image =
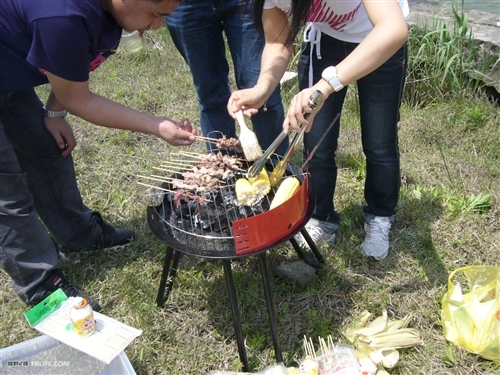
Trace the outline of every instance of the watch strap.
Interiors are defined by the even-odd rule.
[[[334,90],[336,93],[344,88],[344,86],[340,81],[338,77],[336,67],[332,66],[325,69],[322,74],[322,78],[328,82]]]
[[[58,118],[63,118],[67,116],[67,112],[66,110],[56,111],[48,110],[44,104],[43,109],[44,115],[45,117]]]

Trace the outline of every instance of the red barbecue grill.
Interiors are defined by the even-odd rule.
[[[272,299],[265,254],[267,250],[289,240],[300,258],[307,263],[317,269],[322,268],[323,258],[304,227],[312,215],[314,196],[308,180],[308,176],[289,163],[283,177],[296,176],[301,183],[299,190],[289,199],[282,204],[269,211],[270,203],[278,186],[272,188],[267,196],[259,197],[252,207],[241,206],[237,201],[234,184],[238,174],[224,186],[201,194],[202,199],[179,199],[179,195],[171,192],[172,187],[168,182],[162,185],[163,191],[154,193],[159,197],[156,206],[150,205],[147,210],[148,222],[152,231],[167,247],[157,298],[157,306],[163,307],[174,282],[181,254],[214,259],[220,259],[223,263],[240,359],[243,365],[243,371],[249,371],[231,267],[231,259],[252,255],[258,255],[273,342],[277,361],[282,363],[282,356],[277,329],[274,305]],[[314,259],[304,252],[293,236],[300,231],[314,255]],[[275,155],[266,162],[266,169],[271,172],[279,160]]]

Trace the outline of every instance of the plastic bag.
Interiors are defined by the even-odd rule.
[[[441,315],[445,337],[449,341],[463,348],[484,358],[500,364],[500,268],[493,266],[470,266],[457,269],[450,274],[448,280],[448,292],[443,296]],[[468,285],[458,282],[453,282],[453,278],[458,278],[462,273],[468,281]]]

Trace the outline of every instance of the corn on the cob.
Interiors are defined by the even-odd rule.
[[[343,333],[346,338],[350,341],[363,356],[367,356],[380,367],[391,368],[395,366],[399,359],[399,353],[396,349],[409,347],[423,344],[419,334],[418,330],[411,328],[406,328],[412,316],[411,314],[406,315],[403,319],[392,321],[388,319],[387,312],[384,310],[382,315],[368,324],[367,321],[371,314],[365,311],[353,321],[353,322]]]
[[[280,205],[293,196],[293,195],[298,189],[300,185],[299,180],[295,177],[286,177],[281,183],[270,206],[270,210]]]
[[[365,327],[359,328],[355,331],[355,335],[370,336],[376,334],[380,332],[384,331],[387,325],[388,319],[387,310],[383,310],[383,315],[375,319],[367,325]]]
[[[237,199],[240,204],[244,206],[251,206],[256,202],[257,195],[254,189],[248,180],[244,178],[241,178],[236,181],[235,188]]]
[[[248,178],[248,180],[254,189],[257,195],[261,195],[263,196],[268,194],[271,188],[271,187],[267,170],[264,167],[256,178]]]
[[[286,163],[282,159],[275,167],[272,172],[269,178],[271,186],[273,187],[277,185],[283,176],[284,173],[286,168]]]
[[[359,339],[363,341],[367,342],[370,347],[375,350],[384,349],[392,349],[405,348],[417,345],[423,344],[423,342],[420,338],[418,330],[411,328],[403,328],[395,331],[378,333],[378,334],[370,336],[360,336]]]

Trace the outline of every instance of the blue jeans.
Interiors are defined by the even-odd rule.
[[[244,0],[192,0],[181,2],[178,8],[164,19],[175,45],[187,63],[191,71],[199,103],[201,127],[204,135],[215,138],[220,137],[220,132],[228,137],[236,137],[235,124],[234,120],[227,112],[227,103],[231,93],[229,82],[229,65],[226,55],[226,48],[223,33],[225,34],[233,62],[237,87],[240,89],[253,87],[256,83],[259,75],[261,54],[264,46],[264,39],[255,29],[249,12],[243,13]],[[284,119],[284,114],[279,85],[266,103],[252,119],[253,128],[261,147],[265,150],[281,132]],[[289,142],[285,141],[276,152],[283,156]],[[207,144],[209,150],[213,149],[215,145]]]
[[[58,267],[58,258],[54,243],[49,235],[47,229],[57,243],[71,250],[79,250],[94,245],[102,235],[102,229],[91,214],[91,210],[84,205],[77,184],[72,156],[62,157],[60,150],[51,134],[46,130],[43,119],[42,104],[32,88],[0,96],[0,265],[11,277],[15,291],[24,302],[29,303],[38,299],[44,292],[41,285],[48,273]]]
[[[366,176],[364,190],[366,204],[364,211],[367,218],[375,216],[392,217],[395,213],[399,195],[400,179],[400,163],[397,132],[397,125],[400,117],[399,112],[406,74],[407,54],[406,44],[378,69],[357,81],[359,100],[362,142],[363,151],[366,158]],[[313,217],[318,220],[339,223],[340,219],[333,202],[337,177],[337,165],[335,160],[340,128],[340,117],[318,149],[309,164],[312,186],[316,194],[316,203]],[[329,96],[319,113],[315,117],[311,131],[304,136],[304,154],[310,152],[338,113],[341,113],[347,91],[347,87],[340,91]],[[323,34],[321,40],[321,59],[317,59],[314,52],[313,63],[314,83],[321,79],[322,72],[326,67],[338,64],[356,48],[357,44],[340,41]],[[300,90],[309,87],[309,43],[303,43],[298,72]]]

